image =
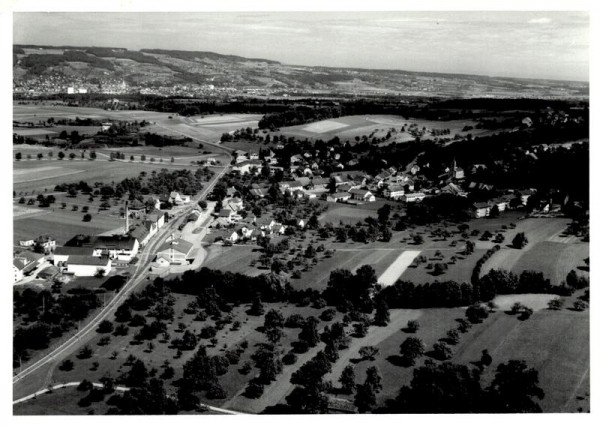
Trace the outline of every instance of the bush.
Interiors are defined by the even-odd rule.
[[[77,388],[78,391],[88,391],[92,389],[93,388],[93,384],[89,381],[87,379],[83,379],[85,380],[81,381]]]
[[[264,384],[259,382],[260,381],[251,380],[248,384],[244,393],[244,395],[248,398],[255,399],[259,398],[263,395],[264,391]]]
[[[73,369],[74,365],[73,361],[69,360],[71,359],[66,359],[60,364],[59,369],[62,371],[70,371]]]
[[[419,330],[420,324],[417,320],[409,320],[407,324],[406,331],[410,332],[411,333],[417,333],[415,332]]]
[[[223,399],[227,397],[227,395],[223,388],[218,384],[214,384],[210,386],[206,395],[208,399]]]
[[[297,362],[297,355],[292,352],[288,352],[287,354],[283,356],[282,361],[285,365],[291,365]]]
[[[331,321],[335,317],[336,311],[335,309],[327,309],[321,313],[320,318],[321,320],[326,321]]]
[[[284,325],[285,327],[290,328],[302,328],[304,325],[306,320],[305,319],[302,315],[296,314],[292,314],[285,320]]]

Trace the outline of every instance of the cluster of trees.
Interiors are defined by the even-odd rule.
[[[13,293],[13,310],[15,317],[21,322],[14,331],[13,346],[13,362],[15,366],[19,366],[19,357],[21,362],[29,358],[29,350],[35,350],[47,348],[51,339],[59,337],[76,326],[77,322],[86,318],[90,311],[99,307],[101,302],[97,294],[93,291],[81,288],[72,289],[70,294],[61,294],[60,291],[56,293],[46,290],[37,291],[30,288],[21,291],[16,289]]]
[[[390,401],[387,406],[377,411],[383,413],[413,413],[417,414],[434,413],[532,413],[542,412],[537,400],[544,399],[545,393],[539,386],[538,372],[523,361],[511,360],[498,366],[493,379],[489,386],[484,388],[481,382],[480,370],[448,362],[438,363],[428,360],[425,365],[414,370],[410,386],[403,386],[395,399]]]
[[[163,135],[152,133],[144,133],[143,137],[145,145],[160,147],[171,146],[180,146],[193,141],[188,137],[175,137]]]
[[[344,269],[337,269],[331,272],[327,287],[323,292],[323,296],[329,305],[335,306],[340,311],[345,312],[355,310],[366,313],[372,312],[374,304],[371,296],[377,285],[377,276],[372,266],[368,265],[364,265],[357,269],[356,274]]]
[[[294,106],[283,112],[267,114],[260,119],[258,124],[259,129],[268,129],[272,131],[279,128],[284,127],[298,125],[327,119],[340,117],[341,113],[340,109],[335,107],[321,107],[299,106]]]
[[[475,284],[479,282],[479,277],[482,268],[485,263],[495,253],[501,249],[500,245],[496,245],[489,249],[488,249],[484,255],[478,260],[472,272],[471,279],[471,283],[475,285]]]

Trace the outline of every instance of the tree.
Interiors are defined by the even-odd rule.
[[[468,255],[472,254],[474,250],[475,246],[475,244],[471,241],[467,241],[465,247],[465,254]]]
[[[517,249],[522,249],[528,242],[527,238],[524,233],[525,232],[519,232],[521,233],[517,233],[512,242],[513,247]]]
[[[435,357],[441,360],[446,360],[452,357],[452,351],[451,349],[446,342],[441,341],[437,341],[433,346],[433,350]]]
[[[573,309],[576,311],[583,311],[587,308],[587,304],[584,301],[580,300],[576,300],[573,304]]]
[[[91,357],[93,353],[93,350],[89,347],[91,346],[86,345],[80,350],[77,356],[78,358],[83,359],[87,359]]]
[[[17,152],[15,155],[15,159],[18,161],[20,161],[22,158],[22,154],[21,152]]]
[[[298,336],[299,339],[306,342],[309,347],[313,347],[317,345],[319,341],[319,334],[317,328],[319,321],[316,317],[311,316],[307,318],[302,326],[302,329]]]
[[[357,408],[360,413],[364,413],[372,410],[376,404],[376,395],[374,390],[372,387],[365,384],[357,385],[356,396],[355,394],[354,404]]]
[[[390,317],[389,310],[387,304],[383,299],[379,299],[376,304],[376,310],[374,318],[374,324],[381,326],[385,326],[390,322]]]
[[[66,359],[60,364],[59,369],[63,371],[70,371],[73,369],[74,365],[73,361],[70,360],[70,359]]]
[[[94,276],[94,277],[98,278],[102,278],[104,277],[106,272],[104,268],[97,268],[95,273]]]
[[[420,323],[416,320],[409,320],[407,323],[406,331],[412,333],[416,333],[418,330],[420,326]]]
[[[356,387],[355,380],[355,376],[354,369],[351,365],[347,365],[342,372],[339,381],[342,386],[341,388],[343,393],[349,394],[353,392]]]
[[[328,407],[328,398],[323,393],[319,387],[314,385],[310,385],[306,386],[296,386],[286,398],[287,403],[293,413],[316,414],[327,413]]]
[[[452,329],[447,332],[446,339],[450,344],[455,345],[460,341],[460,335],[459,331],[455,329]]]
[[[413,241],[413,244],[418,245],[419,245],[423,244],[424,240],[422,236],[420,234],[416,234],[412,237]]]
[[[416,359],[424,354],[425,347],[421,339],[413,337],[408,337],[400,346],[400,352],[402,356],[406,361],[410,365],[414,365]]]
[[[359,354],[363,360],[368,360],[373,361],[375,358],[379,353],[379,349],[373,346],[364,346],[359,349]]]
[[[278,311],[272,309],[265,315],[264,324],[264,331],[267,338],[270,342],[274,344],[278,343],[283,336],[284,318],[282,314]]]
[[[207,206],[207,202],[204,200],[200,200],[198,201],[198,205],[202,210],[206,210]]]
[[[261,300],[260,295],[257,295],[254,299],[252,303],[252,305],[249,311],[250,314],[254,316],[260,316],[264,314],[264,307]]]
[[[510,360],[507,364],[502,363],[497,368],[495,376],[488,390],[489,401],[492,412],[503,413],[532,413],[541,412],[541,408],[533,398],[543,399],[545,395],[543,390],[538,385],[538,372],[532,368],[528,368],[524,361]]]
[[[97,330],[95,330],[99,333],[111,333],[113,330],[113,323],[108,320],[103,320],[98,326]]]
[[[477,304],[468,307],[465,313],[468,320],[472,323],[480,323],[489,316],[488,310],[484,306]]]
[[[41,160],[43,158],[43,154],[42,153],[38,153],[37,156],[38,160]]]
[[[86,222],[90,222],[92,219],[92,215],[88,213],[83,216],[83,221]]]
[[[481,358],[480,360],[480,364],[482,367],[491,365],[492,361],[492,358],[487,349],[484,349],[482,352]]]
[[[76,154],[72,152],[69,154],[69,159],[72,160],[76,157]]]

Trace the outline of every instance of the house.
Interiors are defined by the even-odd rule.
[[[329,179],[320,177],[314,177],[311,182],[313,187],[313,189],[326,189],[329,184]]]
[[[57,246],[52,254],[53,258],[53,262],[55,266],[61,266],[68,261],[70,256],[92,256],[94,251],[93,247],[89,246],[77,247],[79,246]]]
[[[250,193],[255,196],[260,198],[264,198],[267,195],[268,191],[267,189],[261,188],[258,188],[254,189],[250,189]]]
[[[130,217],[140,218],[146,212],[146,208],[144,204],[136,200],[135,200],[130,203],[128,201],[127,206],[128,213]]]
[[[497,207],[499,212],[502,212],[506,210],[508,204],[507,201],[501,198],[497,198],[493,200],[492,201],[492,206],[493,206]]]
[[[295,181],[300,183],[302,187],[306,187],[311,183],[311,179],[307,177],[298,177],[300,178],[296,178]]]
[[[384,189],[383,193],[385,197],[391,199],[396,200],[403,196],[405,192],[403,186],[399,185],[390,185],[385,189]]]
[[[183,239],[179,239],[164,243],[158,250],[157,254],[157,258],[161,256],[168,260],[170,264],[183,264],[188,263],[188,261],[192,259],[193,244]]]
[[[32,239],[28,240],[20,240],[19,242],[19,246],[24,247],[29,247],[34,245],[34,240]]]
[[[531,190],[524,190],[519,192],[520,196],[521,204],[526,205],[527,205],[528,200],[531,195],[535,194],[535,191]]]
[[[478,218],[485,217],[489,216],[490,212],[491,209],[489,204],[487,203],[479,202],[481,203],[474,203],[472,207],[472,211],[473,217]]]
[[[72,255],[67,262],[67,272],[75,275],[76,276],[94,276],[99,270],[103,270],[105,275],[109,274],[112,266],[111,259],[107,256],[90,256]]]
[[[168,201],[172,204],[178,205],[183,203],[182,199],[179,193],[175,191],[172,191],[169,196],[169,197]]]
[[[243,203],[242,199],[238,198],[239,197],[235,197],[231,199],[230,198],[229,203],[228,203],[232,210],[238,211],[242,209],[243,209]]]
[[[231,235],[230,235],[228,239],[233,243],[234,243],[239,239],[239,235],[237,231],[233,231]]]
[[[370,191],[363,189],[352,189],[348,192],[351,194],[351,198],[355,200],[363,201],[368,202],[372,202],[376,201],[375,197]]]
[[[138,241],[140,247],[144,247],[147,244],[151,237],[149,227],[145,224],[140,224],[136,226],[133,230],[129,232],[129,235],[134,238]],[[154,227],[156,230],[156,225],[152,222],[148,222],[150,227]]]
[[[13,283],[15,283],[19,281],[24,278],[23,271],[24,266],[21,260],[13,259]]]
[[[415,165],[410,168],[410,173],[414,175],[415,175],[420,171],[420,167],[417,165]]]
[[[232,169],[233,171],[237,171],[241,174],[256,174],[261,173],[263,166],[261,161],[257,160],[246,160],[236,164]]]
[[[93,244],[94,250],[93,256],[99,257],[103,256],[107,256],[114,260],[115,259],[121,261],[128,262],[137,255],[139,248],[139,244],[138,240],[130,236],[114,235],[112,236],[99,236]]]
[[[218,217],[220,218],[224,218],[227,222],[231,222],[232,218],[232,210],[228,209],[221,209],[219,212]]]
[[[283,193],[287,190],[293,191],[294,190],[302,189],[302,185],[300,182],[296,181],[284,181],[279,184],[280,191]]]
[[[272,232],[280,235],[284,235],[285,234],[286,226],[281,224],[276,224],[272,226]]]
[[[248,156],[247,152],[246,152],[242,150],[235,150],[233,153],[236,160],[236,163],[239,163],[245,161],[249,159]]]
[[[333,202],[346,201],[351,198],[351,194],[347,192],[337,192],[333,194],[328,194],[326,200],[329,202]]]
[[[165,212],[164,212],[160,210],[156,209],[146,215],[146,220],[155,223],[158,229],[159,229],[164,225],[165,221]]]
[[[251,160],[259,160],[259,154],[255,152],[251,152],[250,154],[249,152],[248,159]]]
[[[421,201],[428,196],[427,195],[421,192],[413,192],[415,193],[410,193],[406,194],[401,197],[401,200],[407,203]]]
[[[306,224],[305,220],[303,219],[296,219],[296,226],[300,228],[304,228]]]
[[[255,220],[255,225],[259,228],[268,232],[271,233],[272,227],[278,223],[273,220],[274,219],[260,218]]]
[[[34,245],[38,245],[44,248],[45,252],[49,252],[54,250],[56,247],[56,242],[54,238],[46,234],[37,237],[34,242]]]
[[[170,265],[170,261],[168,256],[163,254],[159,255],[158,255],[154,261],[154,262],[157,266],[158,267],[167,267]]]

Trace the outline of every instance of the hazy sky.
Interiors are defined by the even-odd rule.
[[[588,80],[589,18],[586,12],[375,12],[179,13],[14,13],[14,44],[29,44],[126,47],[130,49],[153,48],[214,51],[218,53],[272,59],[289,64],[335,66],[481,74],[487,75],[578,80]]]

